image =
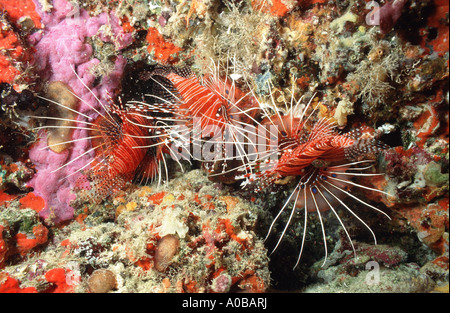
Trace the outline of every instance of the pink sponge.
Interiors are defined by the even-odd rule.
[[[96,35],[103,41],[114,43],[117,51],[131,44],[132,36],[123,32],[118,19],[114,14],[103,13],[94,17],[89,16],[87,11],[75,7],[66,0],[54,0],[51,12],[43,12],[40,3],[34,1],[45,27],[42,33],[33,34],[30,40],[36,47],[35,66],[43,81],[61,81],[70,86],[76,95],[82,99],[79,104],[78,111],[94,118],[96,114],[91,106],[101,111],[101,106],[96,97],[104,104],[108,93],[112,95],[119,84],[126,61],[120,54],[116,59],[114,70],[107,76],[103,77],[100,83],[94,87],[95,76],[90,73],[91,66],[101,62],[93,57],[93,49],[87,42],[87,38]],[[69,203],[76,198],[72,191],[76,180],[81,174],[77,171],[89,162],[93,156],[93,152],[80,156],[90,149],[90,144],[86,141],[78,141],[73,143],[71,149],[59,154],[46,149],[46,133],[42,132],[41,140],[30,150],[30,158],[38,170],[29,185],[34,188],[34,192],[45,200],[46,204],[44,209],[40,213],[42,218],[58,223],[71,219],[74,211]],[[73,133],[72,139],[87,137],[87,130],[76,129]],[[63,165],[72,162],[57,171]],[[89,86],[90,92],[84,85]],[[79,78],[74,72],[75,68]]]

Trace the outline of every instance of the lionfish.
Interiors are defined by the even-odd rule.
[[[306,234],[308,213],[317,213],[321,226],[323,236],[325,253],[325,264],[328,254],[326,234],[321,214],[327,211],[334,213],[350,242],[356,257],[356,251],[346,227],[336,211],[338,206],[342,206],[368,229],[377,243],[376,237],[370,226],[352,210],[343,200],[349,197],[389,218],[386,213],[359,198],[352,192],[353,188],[367,189],[387,195],[387,193],[352,181],[359,176],[378,176],[384,174],[364,172],[372,167],[374,160],[365,157],[389,148],[377,139],[380,134],[371,128],[366,126],[341,134],[330,119],[324,118],[314,121],[312,117],[315,110],[307,114],[314,96],[304,109],[299,111],[300,100],[295,103],[292,97],[290,107],[286,106],[286,112],[280,113],[272,98],[270,110],[260,104],[252,91],[239,97],[234,82],[230,85],[227,78],[221,79],[216,65],[209,75],[205,76],[202,82],[188,69],[180,69],[163,67],[155,70],[154,75],[162,76],[171,82],[173,89],[166,88],[171,96],[187,114],[187,119],[191,121],[196,117],[200,120],[199,124],[201,131],[212,125],[222,131],[228,127],[237,133],[249,132],[258,138],[259,134],[254,127],[252,131],[244,126],[255,126],[266,130],[266,136],[278,138],[277,146],[269,145],[271,152],[259,151],[259,146],[247,136],[235,136],[230,142],[239,149],[240,162],[233,163],[234,157],[225,155],[217,161],[223,161],[229,167],[209,172],[209,176],[218,178],[222,181],[244,179],[243,185],[251,183],[257,192],[272,184],[284,184],[295,179],[296,185],[270,226],[266,238],[268,238],[282,214],[291,203],[292,206],[290,216],[272,252],[276,250],[285,235],[298,207],[304,210],[303,236],[299,255],[294,268],[298,265],[302,255]],[[228,139],[219,140],[224,146]],[[256,159],[249,154],[256,154]],[[206,144],[202,140],[199,145]]]
[[[326,234],[321,214],[327,211],[334,213],[350,242],[356,257],[356,251],[346,227],[336,211],[338,206],[342,206],[368,229],[377,243],[376,237],[370,226],[352,210],[343,200],[349,197],[389,218],[386,213],[359,198],[352,192],[353,188],[366,189],[389,195],[385,192],[354,182],[353,178],[360,176],[376,176],[384,174],[364,172],[372,167],[374,160],[365,157],[389,148],[377,139],[380,134],[371,128],[366,126],[341,134],[330,119],[324,118],[314,121],[312,117],[315,110],[307,114],[312,102],[313,97],[303,110],[299,110],[301,99],[295,103],[292,97],[290,107],[286,106],[286,112],[280,113],[272,98],[270,110],[259,102],[253,92],[243,93],[235,85],[235,80],[228,80],[228,72],[222,80],[218,66],[214,65],[210,75],[205,75],[201,81],[187,68],[159,67],[152,73],[155,77],[159,76],[169,80],[169,84],[160,83],[173,103],[186,113],[185,118],[195,134],[193,122],[196,117],[200,131],[213,127],[221,133],[230,129],[234,136],[216,139],[221,145],[232,144],[237,148],[238,163],[234,155],[229,156],[225,153],[214,160],[215,164],[226,165],[221,168],[209,168],[209,177],[225,182],[234,182],[244,178],[243,185],[251,183],[257,192],[272,184],[284,184],[295,179],[295,186],[270,226],[266,238],[270,236],[275,225],[288,206],[292,205],[289,218],[272,252],[276,250],[285,235],[298,207],[304,210],[303,236],[299,255],[294,268],[298,265],[302,255],[306,234],[308,213],[317,213],[322,229],[325,253],[325,264],[328,254]],[[265,136],[278,138],[276,146],[268,145],[271,151],[264,153],[256,143],[261,135],[255,128],[266,128]],[[205,145],[212,137],[198,141],[199,146]]]
[[[273,99],[269,106],[261,104],[251,89],[247,94],[237,87],[234,79],[229,78],[227,67],[224,76],[216,63],[209,73],[199,80],[189,68],[158,66],[149,74],[156,87],[153,93],[144,96],[152,98],[152,104],[144,101],[129,101],[123,105],[115,105],[112,101],[106,106],[93,94],[102,109],[98,110],[92,107],[97,115],[95,119],[75,110],[80,118],[71,120],[77,125],[73,128],[87,129],[88,136],[75,140],[90,140],[92,147],[81,155],[95,153],[93,159],[78,170],[84,170],[84,178],[94,187],[98,200],[110,195],[133,180],[143,184],[158,178],[158,184],[163,180],[161,174],[164,170],[168,181],[168,168],[166,156],[173,153],[176,145],[204,148],[212,140],[220,147],[232,146],[234,154],[230,155],[222,151],[209,160],[189,152],[189,156],[205,164],[211,178],[227,183],[242,181],[243,186],[253,186],[257,192],[270,185],[282,185],[294,180],[295,186],[270,225],[266,238],[270,236],[282,213],[291,205],[289,217],[272,252],[276,251],[286,233],[298,208],[304,211],[303,233],[299,255],[294,268],[299,264],[305,243],[308,213],[316,213],[321,224],[325,253],[324,265],[328,255],[326,235],[322,214],[327,211],[333,212],[350,242],[356,257],[356,251],[346,227],[337,213],[337,207],[341,206],[358,219],[371,233],[376,244],[376,236],[367,223],[354,212],[343,200],[348,197],[389,218],[386,213],[359,198],[352,192],[353,188],[366,189],[388,195],[386,192],[369,187],[354,181],[359,176],[375,176],[383,174],[364,172],[373,166],[374,160],[366,157],[388,147],[378,141],[379,133],[369,127],[362,127],[341,135],[330,119],[324,118],[314,121],[313,114],[316,110],[311,107],[314,95],[304,108],[300,110],[301,100],[291,102],[281,114]],[[275,137],[278,142],[269,145],[269,152],[261,150],[255,141],[269,141],[270,137]],[[193,139],[184,135],[187,128]],[[266,130],[262,135],[256,128]]]
[[[73,129],[84,130],[85,135],[79,138],[46,145],[43,149],[52,148],[56,146],[66,145],[79,141],[89,141],[88,149],[57,168],[53,172],[61,170],[85,156],[91,156],[90,160],[77,170],[64,177],[65,179],[80,172],[84,173],[76,181],[75,185],[81,189],[92,189],[90,198],[97,203],[121,190],[131,181],[144,184],[157,180],[159,184],[164,180],[161,173],[165,173],[165,181],[169,176],[166,157],[170,152],[170,138],[167,134],[170,130],[173,117],[179,115],[173,107],[164,102],[158,105],[131,101],[124,105],[122,103],[116,104],[112,101],[111,96],[107,95],[105,102],[98,98],[81,79],[73,68],[74,73],[82,84],[92,95],[98,104],[97,108],[75,94],[72,90],[68,90],[74,97],[89,107],[95,114],[89,116],[73,108],[44,97],[39,97],[56,105],[65,110],[75,113],[74,119],[70,118],[43,116],[31,116],[32,118],[70,122],[70,125],[46,125],[34,128],[35,130],[48,129]]]
[[[152,76],[165,92],[165,100],[172,104],[177,106],[179,112],[184,112],[184,116],[187,121],[184,125],[191,130],[191,138],[184,144],[193,144],[192,151],[200,150],[201,154],[189,154],[193,159],[203,162],[205,167],[209,172],[209,177],[227,183],[235,183],[235,170],[250,162],[245,142],[253,142],[249,137],[245,128],[254,124],[255,119],[259,112],[259,107],[256,98],[250,93],[245,93],[237,87],[234,80],[229,77],[227,68],[225,74],[221,76],[220,66],[214,63],[208,74],[199,79],[188,67],[180,68],[165,66],[160,66],[153,71]],[[218,149],[212,153],[205,147],[212,143]],[[169,83],[156,79],[161,77],[168,81]]]
[[[241,177],[245,179],[244,184],[259,185],[254,189],[259,191],[271,184],[286,184],[291,181],[295,181],[295,186],[271,224],[266,236],[267,240],[284,211],[291,205],[291,210],[288,220],[280,234],[272,253],[278,248],[292,220],[297,209],[304,209],[303,236],[297,261],[294,268],[299,264],[303,251],[307,229],[308,213],[316,213],[318,217],[321,227],[325,252],[324,265],[327,259],[328,253],[325,229],[321,214],[327,211],[333,212],[343,229],[351,245],[356,258],[356,251],[349,234],[343,222],[337,213],[337,207],[342,206],[369,230],[376,244],[376,236],[367,223],[354,212],[343,200],[349,197],[389,218],[386,213],[359,198],[350,191],[354,188],[366,189],[391,196],[386,192],[363,185],[353,181],[355,177],[362,176],[366,177],[384,175],[380,173],[369,173],[363,172],[373,167],[374,160],[369,158],[365,159],[368,155],[375,154],[389,147],[376,139],[381,134],[370,127],[364,126],[342,134],[338,132],[332,120],[328,118],[322,118],[316,121],[312,121],[312,116],[316,109],[307,114],[313,100],[313,96],[304,109],[299,111],[300,99],[295,105],[292,98],[290,107],[286,106],[286,112],[280,113],[272,98],[272,110],[275,114],[265,110],[265,117],[259,124],[264,127],[273,126],[278,130],[278,148],[271,154],[277,154],[278,158],[274,160],[268,160],[267,156],[259,159],[248,165],[260,170],[254,170],[251,175],[246,174]]]

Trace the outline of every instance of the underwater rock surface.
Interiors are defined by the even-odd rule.
[[[139,0],[114,2],[74,0],[0,0],[0,292],[260,292],[283,291],[308,292],[448,292],[449,274],[449,109],[449,1],[436,0],[382,1],[244,0],[197,0],[179,1]],[[203,82],[218,71],[220,80],[227,76],[237,95],[254,97],[267,117],[269,110],[291,115],[299,98],[315,107],[310,120],[328,119],[344,134],[366,126],[372,128],[386,148],[372,158],[374,166],[370,175],[354,177],[353,182],[368,187],[350,189],[357,198],[385,213],[388,217],[349,197],[345,202],[358,218],[337,202],[336,212],[308,213],[306,230],[303,209],[283,211],[275,224],[271,225],[294,189],[293,178],[288,176],[271,185],[250,181],[243,189],[237,177],[206,175],[228,164],[202,164],[199,160],[159,163],[160,177],[102,181],[86,174],[90,166],[97,167],[95,145],[100,145],[89,128],[110,106],[121,108],[134,101],[155,104],[158,99],[144,96],[149,93],[168,96],[157,116],[166,119],[166,105],[180,94],[166,95],[171,76],[156,80],[150,73],[161,65],[188,69]],[[114,115],[111,120],[121,124],[121,117]],[[51,132],[48,125],[58,127],[60,132]],[[302,246],[302,258],[294,269]],[[244,109],[251,113],[252,102]],[[219,91],[227,93],[227,83]],[[248,124],[255,117],[245,117]]]
[[[21,248],[19,235],[33,233],[38,240],[35,245],[46,244],[46,248],[35,259],[31,257],[17,265],[8,268],[7,273],[14,268],[21,268],[21,275],[13,277],[39,292],[52,292],[55,287],[61,291],[86,292],[98,289],[97,285],[103,285],[95,280],[106,279],[105,284],[114,279],[110,290],[118,292],[218,292],[239,291],[264,292],[270,285],[268,260],[263,242],[254,232],[256,217],[251,203],[230,195],[227,190],[218,190],[200,170],[193,170],[180,178],[176,178],[167,185],[159,188],[144,186],[102,205],[83,207],[75,222],[53,233],[53,238],[49,241],[47,237],[47,228],[39,223],[34,210],[26,209],[21,211],[23,216],[14,217],[10,207],[2,213],[2,221],[13,221],[18,224],[31,218],[29,229],[20,229],[15,238],[4,238],[8,243],[7,252],[14,247],[13,239]],[[51,282],[46,278],[49,271],[59,269],[63,283]],[[32,254],[32,243],[18,251],[21,255]],[[109,271],[107,275],[98,275],[99,270]],[[66,283],[65,276],[71,277],[72,285]],[[3,229],[4,233],[10,235],[10,229]],[[38,237],[37,231],[46,234]]]

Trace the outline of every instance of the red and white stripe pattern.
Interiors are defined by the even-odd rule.
[[[145,157],[146,150],[137,147],[148,145],[150,144],[149,139],[138,137],[145,137],[146,133],[145,134],[146,129],[141,127],[136,124],[144,124],[147,122],[144,118],[137,116],[131,116],[124,120],[121,126],[121,132],[116,140],[117,141],[112,148],[108,157],[108,172],[110,176],[122,175],[134,172],[141,161]],[[132,118],[134,121],[136,125],[127,120]]]
[[[178,92],[182,97],[182,103],[180,104],[180,108],[187,109],[191,117],[196,118],[194,117],[200,118],[201,123],[200,127],[203,129],[208,125],[218,125],[223,126],[225,122],[225,115],[226,109],[220,96],[213,92],[208,88],[200,84],[197,78],[192,74],[187,79],[172,72],[165,77],[173,83]]]

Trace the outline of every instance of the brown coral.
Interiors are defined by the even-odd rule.
[[[88,288],[91,293],[105,293],[111,291],[117,287],[117,283],[115,275],[112,271],[103,269],[99,269],[94,271],[91,275],[88,280]]]
[[[178,237],[175,235],[170,234],[161,238],[158,242],[154,258],[154,266],[156,270],[160,272],[164,272],[171,263],[179,247],[180,243]]]
[[[57,81],[49,83],[47,90],[46,95],[52,104],[52,114],[56,118],[60,118],[55,125],[59,127],[49,129],[47,139],[47,144],[52,151],[60,153],[66,150],[71,144],[66,142],[71,139],[72,128],[74,124],[72,120],[76,120],[77,114],[71,110],[75,110],[78,100],[69,86],[63,82]]]

